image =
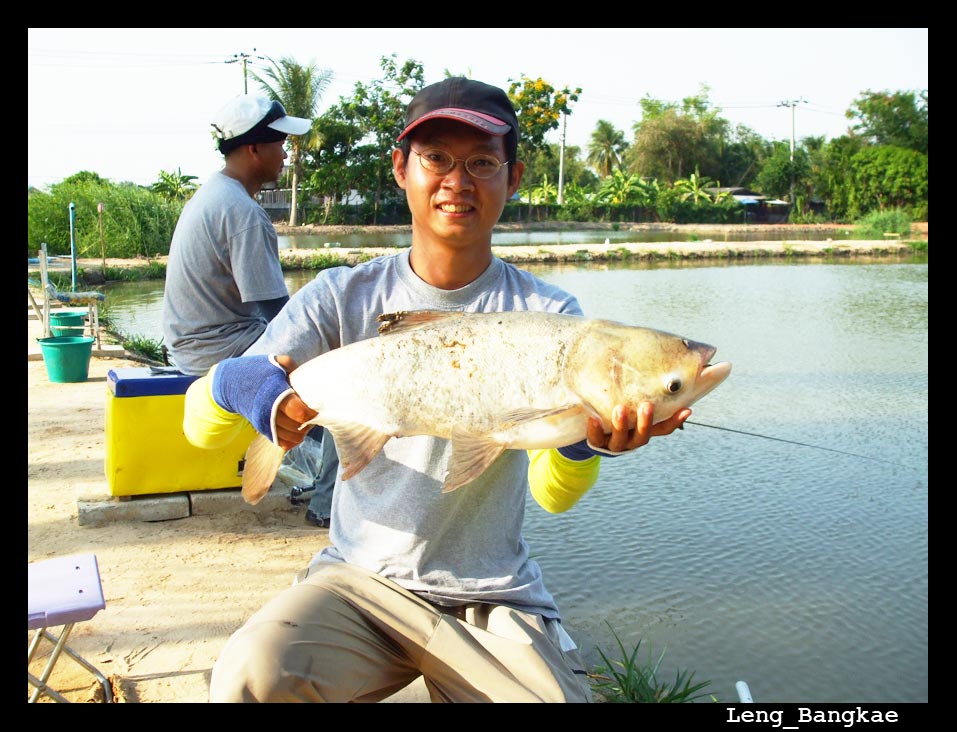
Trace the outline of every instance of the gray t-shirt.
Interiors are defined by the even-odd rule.
[[[470,602],[498,603],[558,619],[558,606],[544,585],[540,567],[530,556],[522,531],[528,484],[528,456],[524,450],[507,450],[481,477],[449,494],[440,491],[451,452],[450,441],[425,435],[389,440],[370,464],[345,483],[339,474],[333,494],[330,542],[312,561],[348,561],[386,577],[436,603],[453,605]],[[385,312],[425,309],[489,312],[523,310],[582,314],[574,296],[496,258],[477,280],[460,289],[446,292],[421,281],[409,265],[409,250],[355,266],[326,269],[295,294],[246,354],[289,354],[300,364],[331,349],[377,336],[377,316]],[[369,374],[356,374],[356,378],[370,378]]]
[[[183,374],[202,375],[217,362],[243,353],[263,332],[269,320],[258,302],[288,296],[279,260],[277,234],[267,214],[238,181],[217,170],[185,205],[173,235],[167,267],[163,307],[163,336],[174,362]]]

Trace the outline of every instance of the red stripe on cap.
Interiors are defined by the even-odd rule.
[[[491,134],[499,136],[505,135],[511,128],[510,124],[490,115],[473,110],[447,107],[435,110],[423,115],[405,128],[396,141],[401,141],[407,134],[423,122],[438,118],[451,119],[463,122]]]
[[[451,118],[457,118],[461,116],[472,116],[481,118],[494,125],[503,126],[508,126],[508,123],[501,120],[495,117],[473,110],[457,108],[445,108],[431,113],[427,116],[437,115],[442,114]]]

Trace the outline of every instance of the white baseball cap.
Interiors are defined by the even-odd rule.
[[[287,135],[303,135],[312,127],[312,120],[287,115],[282,103],[257,95],[237,95],[219,110],[215,116],[213,136],[217,141],[219,150],[224,154],[243,145],[284,140]]]

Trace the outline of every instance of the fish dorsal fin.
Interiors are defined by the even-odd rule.
[[[452,457],[442,490],[443,493],[451,492],[464,485],[471,482],[486,470],[502,453],[507,448],[503,444],[490,440],[487,436],[458,431],[454,431],[452,437]]]
[[[334,423],[328,422],[323,425],[333,436],[342,469],[342,480],[347,480],[351,478],[368,465],[389,439],[391,435],[385,434],[367,426],[355,423],[345,422]]]
[[[378,331],[381,335],[399,333],[454,318],[459,319],[467,314],[459,311],[420,310],[418,311],[402,311],[394,313],[384,313],[378,316]]]
[[[243,472],[241,493],[245,501],[252,505],[256,504],[267,494],[274,482],[279,471],[285,453],[284,449],[276,445],[264,436],[258,434],[250,444],[246,452]]]

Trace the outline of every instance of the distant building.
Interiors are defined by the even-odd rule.
[[[787,222],[791,208],[788,202],[777,199],[771,199],[759,193],[743,187],[712,187],[703,189],[713,196],[727,192],[740,204],[744,207],[745,223],[767,223],[771,224]]]
[[[291,188],[268,188],[260,191],[256,197],[257,202],[264,208],[272,221],[288,221],[291,204]],[[347,194],[343,196],[339,203],[340,206],[357,206],[363,203],[365,199],[354,189]],[[311,197],[308,201],[309,207],[321,207],[325,205],[325,197],[319,198]],[[306,202],[302,199],[304,194],[300,193],[300,211],[301,213]]]

